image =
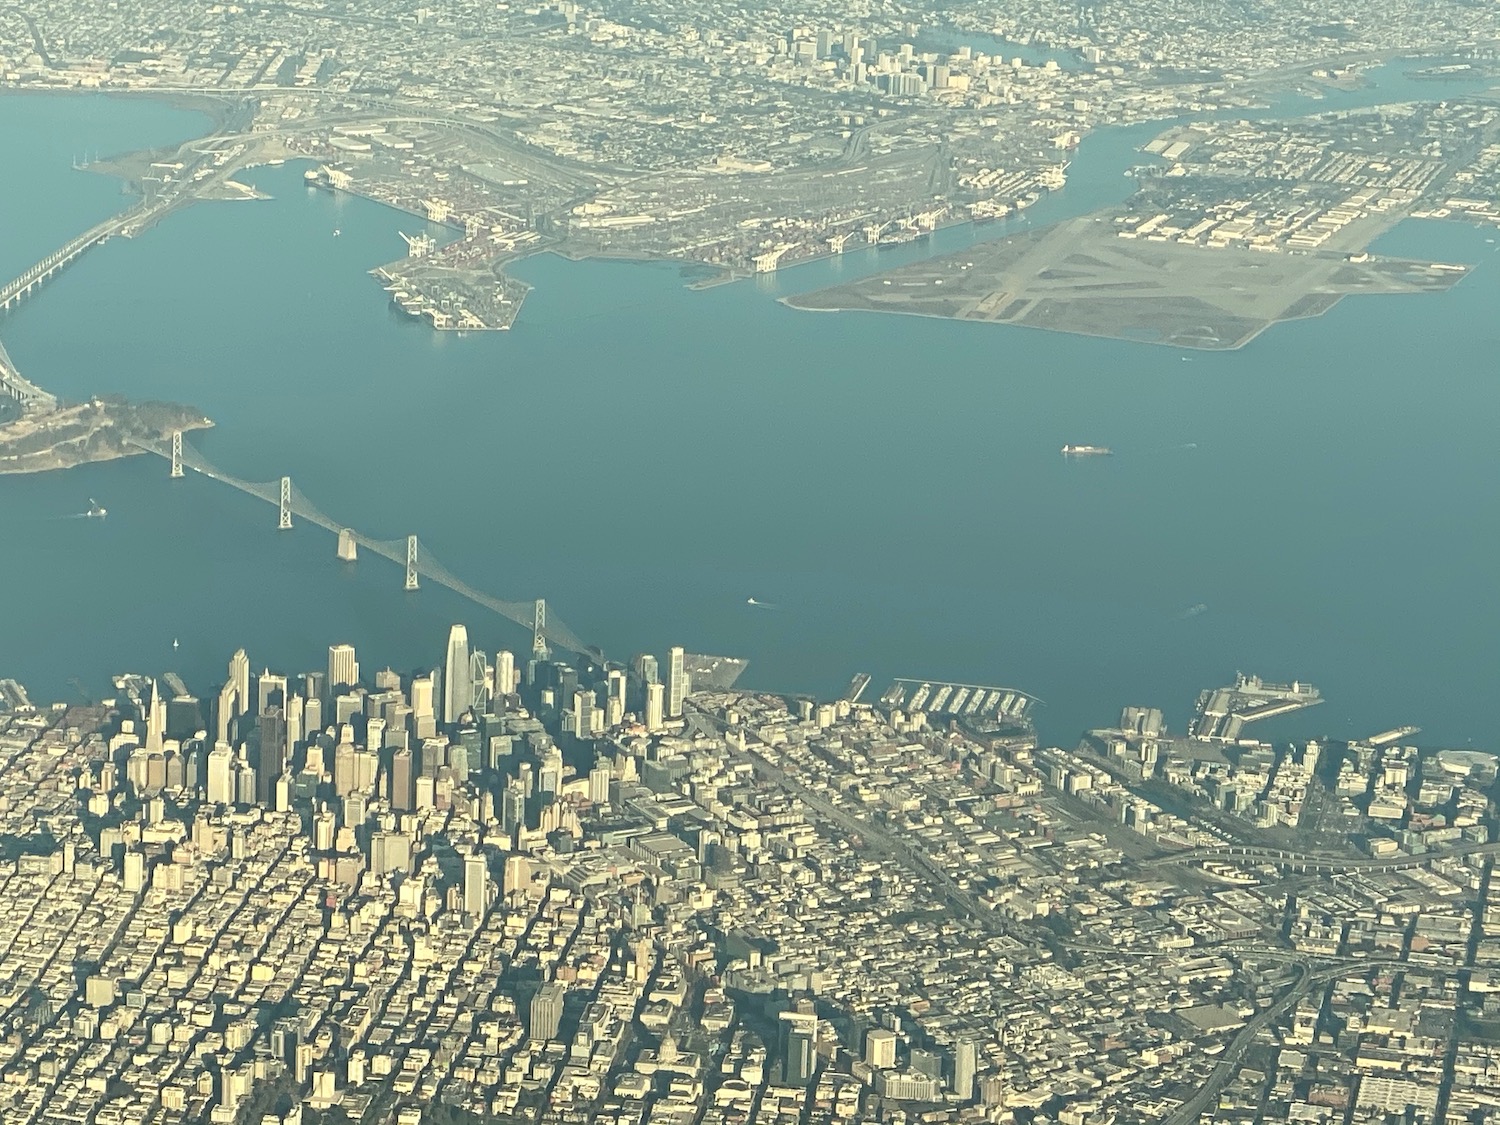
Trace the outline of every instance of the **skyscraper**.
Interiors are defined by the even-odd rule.
[[[250,667],[247,654],[244,649],[238,649],[229,662],[228,679],[234,686],[235,698],[230,720],[250,710]]]
[[[234,793],[232,773],[233,761],[233,751],[227,742],[219,741],[208,755],[206,787],[206,797],[210,804],[230,804],[234,802]]]
[[[663,684],[656,682],[646,683],[646,691],[645,722],[648,731],[653,732],[660,731],[664,723],[664,700],[665,690]]]
[[[781,1012],[781,1020],[785,1022],[784,1081],[790,1086],[805,1086],[811,1081],[816,1069],[816,1053],[815,1048],[817,1019],[815,1013],[799,1011]]]
[[[974,1095],[975,1074],[977,1069],[977,1051],[975,1041],[967,1036],[957,1040],[954,1050],[953,1091],[960,1101],[968,1102]]]
[[[543,985],[533,997],[530,1006],[529,1036],[532,1040],[541,1041],[556,1039],[561,1022],[566,994],[566,988],[562,983],[554,981]]]
[[[265,809],[273,808],[276,782],[282,774],[285,755],[286,737],[286,726],[284,714],[278,706],[267,709],[260,717],[258,734],[259,742],[259,755],[254,763],[256,783],[256,804]]]
[[[865,1044],[865,1062],[873,1068],[882,1069],[894,1067],[896,1063],[897,1034],[888,1028],[877,1027],[869,1030],[866,1035]]]
[[[515,675],[515,657],[509,650],[502,650],[496,653],[494,668],[494,693],[496,697],[508,695],[514,692],[516,686]]]
[[[359,673],[354,646],[346,644],[329,646],[328,655],[328,669],[326,691],[332,694],[338,694],[338,689],[359,684]]]
[[[255,714],[259,716],[273,706],[281,708],[285,711],[287,695],[287,682],[286,677],[274,674],[268,668],[257,677]]]
[[[450,628],[443,679],[444,695],[443,721],[450,725],[456,723],[461,715],[470,708],[473,700],[468,636],[465,625],[455,624]]]
[[[667,717],[680,718],[683,712],[683,702],[688,692],[687,675],[685,668],[685,654],[682,647],[674,646],[669,651],[669,663],[666,689]]]
[[[477,851],[464,859],[463,911],[471,917],[477,919],[483,916],[486,907],[488,882],[486,859],[482,852]]]
[[[402,747],[395,752],[392,758],[390,774],[390,791],[389,798],[393,811],[411,811],[414,807],[414,781],[413,758],[410,748]]]
[[[146,720],[146,738],[145,749],[151,753],[162,753],[166,728],[166,704],[160,695],[156,681],[153,678]]]

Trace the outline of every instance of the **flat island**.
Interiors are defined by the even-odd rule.
[[[160,402],[131,403],[111,396],[26,416],[0,426],[0,474],[21,474],[68,468],[88,463],[107,461],[145,451],[137,444],[164,441],[174,432],[209,428],[213,423],[196,410],[182,405]]]
[[[1116,225],[1100,217],[1084,217],[1054,226],[972,246],[954,254],[922,261],[836,287],[783,298],[791,307],[820,311],[867,310],[1024,325],[1060,331],[1201,349],[1237,349],[1276,322],[1320,315],[1345,295],[1359,293],[1405,293],[1447,290],[1465,275],[1465,267],[1372,257],[1366,253],[1318,249],[1294,254],[1235,247],[1210,248],[1118,236]]]

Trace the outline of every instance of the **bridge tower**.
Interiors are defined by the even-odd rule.
[[[337,556],[341,561],[354,562],[357,558],[357,545],[353,530],[349,528],[340,529],[338,540]]]
[[[406,561],[406,568],[404,588],[407,591],[416,591],[419,587],[418,562],[418,540],[415,535],[407,536]]]
[[[532,655],[534,660],[543,661],[550,659],[550,653],[545,636],[546,622],[546,608],[544,599],[536,599],[534,610],[534,629]]]
[[[278,530],[288,530],[292,528],[291,477],[283,476],[280,480]]]
[[[170,479],[181,479],[184,475],[182,460],[182,431],[172,431],[171,438],[171,458]]]

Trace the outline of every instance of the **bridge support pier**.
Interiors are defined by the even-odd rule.
[[[280,489],[278,530],[288,530],[292,528],[291,480],[290,476],[283,476],[280,480]]]
[[[354,562],[357,558],[357,546],[353,530],[348,528],[340,529],[337,550],[337,556],[341,561]]]
[[[544,599],[536,599],[534,609],[533,658],[537,660],[544,661],[550,659],[550,652],[545,638],[546,620],[546,608]]]
[[[418,541],[416,535],[407,537],[406,568],[404,591],[416,591],[419,587],[418,562]]]
[[[182,431],[173,431],[171,437],[171,458],[170,479],[181,479],[184,475],[182,456]]]

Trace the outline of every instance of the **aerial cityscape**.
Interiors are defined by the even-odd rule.
[[[1455,0],[764,3],[313,0],[250,5],[44,0],[0,7],[0,869],[0,1121],[7,1125],[962,1125],[1500,1125],[1500,731],[1495,309],[1500,305],[1500,4]]]

